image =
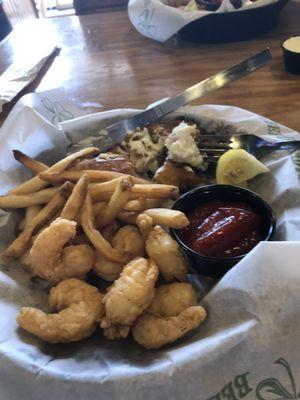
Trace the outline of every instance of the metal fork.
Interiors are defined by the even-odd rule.
[[[250,134],[244,134],[228,136],[229,135],[215,135],[212,134],[208,135],[199,135],[197,142],[199,150],[205,161],[209,162],[216,163],[223,153],[231,149],[244,149],[249,153],[257,157],[261,157],[269,152],[276,150],[288,150],[300,148],[300,141],[294,141],[288,140],[273,142],[266,141],[257,136]]]

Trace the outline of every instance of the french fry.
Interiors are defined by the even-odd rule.
[[[161,208],[155,208],[151,209],[147,209],[142,212],[152,218],[154,225],[159,225],[177,229],[180,229],[185,227],[189,225],[189,221],[188,219],[183,212],[176,210]]]
[[[100,183],[93,183],[89,185],[89,191],[92,201],[95,202],[109,201],[110,198],[112,194],[115,190],[118,184],[122,178],[116,178],[114,179],[106,182]]]
[[[92,205],[89,192],[81,209],[81,224],[84,231],[86,235],[95,248],[100,253],[106,258],[111,261],[122,263],[126,263],[129,259],[129,254],[124,251],[120,249],[113,248],[111,245],[101,234],[95,227],[93,215]]]
[[[96,203],[93,203],[92,206],[93,211],[93,215],[96,217],[103,212],[104,208],[107,207],[108,202],[100,202]]]
[[[31,206],[27,208],[26,207],[25,216],[25,227],[23,228],[27,228],[30,225],[33,218],[40,212],[41,208],[41,206],[37,205],[33,206]]]
[[[13,154],[15,159],[29,169],[33,171],[38,174],[39,173],[48,169],[49,167],[45,164],[30,157],[24,153],[18,150],[13,150]]]
[[[99,149],[93,147],[89,147],[72,154],[66,157],[55,164],[48,169],[47,172],[60,172],[64,170],[74,161],[79,158],[95,155],[99,153]],[[26,194],[32,193],[40,190],[44,188],[48,185],[48,181],[42,180],[38,175],[28,180],[9,192],[11,194],[17,195]]]
[[[117,218],[118,220],[127,224],[136,225],[137,216],[139,215],[138,213],[134,212],[126,211],[123,210],[118,214]]]
[[[161,184],[150,184],[146,185],[142,184],[135,184],[132,189],[132,194],[139,197],[145,198],[156,199],[154,198],[166,199],[170,198],[171,199],[176,199],[179,193],[179,190],[177,186]]]
[[[132,211],[136,212],[138,211],[142,211],[146,209],[160,207],[163,201],[162,199],[148,199],[144,198],[146,199],[140,199],[130,200],[124,205],[123,209],[127,211]]]
[[[41,209],[41,206],[35,205],[37,206],[31,206],[26,208],[25,212],[25,216],[21,221],[18,227],[19,230],[23,230],[27,227],[28,227],[31,222],[31,221],[38,213]]]
[[[132,188],[131,194],[130,198],[136,199],[136,198],[159,199],[167,199],[169,198],[174,199],[178,196],[179,192],[178,187],[172,185],[156,184],[135,184]],[[121,178],[117,178],[110,181],[102,183],[94,183],[89,185],[90,194],[93,202],[102,201],[108,201],[116,187]]]
[[[115,235],[119,229],[120,228],[119,224],[115,221],[114,222],[108,225],[102,230],[101,231],[102,236],[109,242],[111,243]]]
[[[54,195],[60,188],[48,188],[36,192],[24,195],[15,195],[11,194],[8,195],[0,196],[0,208],[6,209],[9,208],[26,208],[32,206],[44,204],[49,202]]]
[[[24,230],[26,222],[25,220],[25,216],[20,222],[18,226],[18,230],[20,231]]]
[[[121,179],[117,184],[116,188],[111,197],[107,205],[102,212],[98,215],[97,222],[97,226],[103,227],[113,222],[125,204],[128,200],[131,192],[132,187],[132,183],[130,177],[126,177],[128,178]]]
[[[73,221],[75,220],[81,208],[86,196],[88,188],[88,179],[86,175],[82,175],[82,176],[78,181],[74,188],[63,209],[60,217],[66,219]]]
[[[25,252],[29,246],[32,235],[42,228],[48,221],[52,219],[63,206],[67,197],[70,193],[72,189],[72,185],[70,182],[66,182],[56,193],[51,199],[47,205],[43,207],[39,213],[33,218],[30,225],[26,228],[21,233],[15,240],[4,252],[2,258],[5,263],[8,263],[22,256]]]
[[[66,170],[68,171],[56,172],[41,172],[39,175],[40,178],[53,184],[58,184],[67,181],[77,182],[84,173],[88,176],[89,182],[104,182],[112,180],[116,178],[124,178],[128,176],[132,176],[131,177],[133,183],[147,184],[151,182],[145,179],[134,176],[118,172],[113,171],[83,170]]]

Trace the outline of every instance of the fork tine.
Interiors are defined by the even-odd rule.
[[[198,141],[201,141],[203,139],[207,139],[212,141],[215,140],[224,140],[224,142],[230,143],[231,139],[231,136],[223,135],[213,135],[215,134],[208,135],[204,135],[200,134],[198,138]]]
[[[220,157],[218,156],[203,156],[204,161],[213,163],[217,163]]]
[[[225,135],[216,135],[210,134],[212,135],[200,135],[197,139],[197,146],[201,154],[206,153],[203,156],[204,161],[213,163],[217,163],[221,155],[231,148],[230,146],[231,140],[231,136]]]
[[[201,154],[201,152],[208,153],[215,153],[222,154],[228,149],[220,148],[198,148],[200,152]]]
[[[198,148],[206,148],[210,150],[211,149],[222,149],[226,150],[230,149],[230,145],[226,143],[198,143]]]

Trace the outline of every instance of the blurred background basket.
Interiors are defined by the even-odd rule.
[[[212,43],[218,43],[236,41],[247,40],[273,29],[277,26],[281,9],[287,4],[289,0],[278,0],[277,2],[260,7],[224,13],[212,13],[208,15],[191,22],[178,31],[177,34],[181,39],[195,42]]]

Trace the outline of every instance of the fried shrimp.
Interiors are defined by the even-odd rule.
[[[74,246],[63,247],[76,236],[76,222],[58,218],[40,233],[35,240],[30,251],[30,263],[32,272],[38,276],[53,283],[57,283],[65,279],[74,277],[83,279],[85,275],[94,265],[94,251],[90,246],[85,244]]]
[[[136,222],[139,229],[145,241],[148,237],[153,228],[153,218],[148,215],[144,213],[142,213],[138,215]]]
[[[117,279],[120,275],[124,266],[124,264],[117,263],[106,259],[98,252],[96,252],[96,258],[95,263],[93,267],[93,271],[94,271],[96,275],[105,280],[111,282]]]
[[[102,303],[103,296],[97,288],[81,280],[75,278],[71,278],[61,282],[55,287],[51,288],[50,293],[49,302],[49,306],[51,310],[56,310],[60,311],[70,306],[71,304],[83,302],[88,303],[91,310],[94,314],[98,321],[103,316],[104,312],[104,307]]]
[[[128,335],[130,331],[130,327],[128,326],[116,325],[112,325],[108,328],[103,329],[103,333],[106,338],[110,340],[114,340],[125,339]]]
[[[193,288],[191,284],[187,283],[179,282],[174,282],[174,283],[162,285],[156,288],[155,296],[152,302],[146,312],[158,317],[164,317],[175,316],[187,308],[191,306],[197,306],[197,295]]]
[[[158,269],[154,261],[139,257],[133,260],[125,266],[120,276],[113,284],[103,300],[106,314],[101,323],[101,328],[108,328],[112,325],[116,325],[129,326],[133,324],[135,320],[150,304],[154,296],[155,291],[154,287],[158,276]]]
[[[17,317],[17,321],[22,328],[34,335],[45,341],[53,343],[64,343],[78,341],[91,335],[95,329],[104,311],[104,307],[102,303],[103,295],[99,292],[97,288],[77,279],[69,279],[60,283],[50,290],[49,305],[52,310],[58,311],[58,313],[48,314],[36,308],[28,307],[23,307]]]
[[[183,336],[190,331],[198,327],[206,318],[206,312],[204,308],[200,306],[192,306],[182,311],[178,316],[164,317],[158,317],[148,314],[146,314],[140,317],[132,328],[132,333],[134,340],[147,349],[157,349],[165,345],[172,343]]]
[[[129,261],[136,257],[140,257],[144,256],[145,252],[145,243],[137,227],[129,225],[126,225],[118,230],[116,234],[112,240],[112,244],[114,248],[121,249],[129,253],[130,257]]]
[[[176,280],[181,281],[185,281],[187,276],[187,265],[186,261],[184,257],[180,251],[179,246],[176,241],[172,239],[170,235],[163,230],[160,226],[155,226],[149,235],[146,244],[146,250],[149,257],[155,261],[159,269],[159,271],[167,282],[175,281]]]
[[[127,225],[119,229],[111,240],[113,247],[117,249],[122,249],[126,251],[130,256],[129,261],[136,257],[143,256],[145,252],[145,243],[141,235],[136,227]],[[117,279],[120,275],[124,267],[124,263],[119,263],[111,261],[102,256],[99,252],[96,252],[96,260],[93,269],[96,275],[107,281],[111,282]],[[105,232],[106,235],[110,234],[110,232]],[[103,237],[104,235],[102,231]]]

